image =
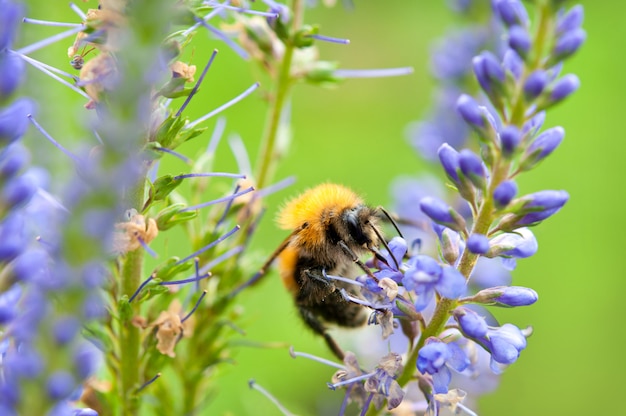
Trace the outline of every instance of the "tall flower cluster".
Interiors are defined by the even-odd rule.
[[[477,141],[460,150],[457,132],[436,131],[439,139],[450,133],[452,142],[439,144],[436,154],[455,196],[449,199],[435,183],[416,192],[414,184],[396,186],[395,193],[401,196],[399,219],[405,230],[417,229],[420,240],[410,246],[398,236],[388,243],[389,249],[370,263],[373,272],[355,280],[363,299],[345,295],[348,300],[369,306],[372,311],[370,323],[380,325],[384,339],[389,338],[396,365],[389,368],[389,355],[381,358],[375,370],[368,372],[355,362],[355,356],[350,354],[333,380],[332,388],[346,387],[346,401],[355,401],[372,413],[383,405],[434,414],[446,409],[474,414],[469,408],[479,393],[494,388],[494,376],[519,359],[532,329],[498,322],[490,307],[526,307],[536,302],[539,296],[532,288],[510,285],[508,272],[480,266],[483,261],[501,261],[507,270],[515,269],[515,260],[533,255],[537,250],[537,242],[531,229],[559,211],[570,197],[564,190],[542,190],[520,196],[516,180],[520,174],[538,167],[563,141],[563,127],[544,127],[546,111],[572,94],[580,84],[574,74],[561,74],[562,62],[573,55],[583,43],[586,34],[582,28],[583,10],[580,5],[565,9],[560,1],[535,1],[535,19],[532,23],[523,2],[515,0],[492,0],[491,7],[496,25],[503,34],[504,45],[490,51],[477,52],[467,61],[471,75],[481,90],[474,94],[458,91],[453,99],[456,113],[446,116],[453,122],[457,116]],[[428,254],[428,237],[436,242],[436,255]],[[428,189],[435,189],[438,195],[427,195]],[[406,361],[400,358],[406,347]]]

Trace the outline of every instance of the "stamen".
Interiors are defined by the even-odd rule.
[[[18,54],[21,58],[33,66],[37,69],[43,72],[49,76],[86,98],[91,99],[85,92],[76,86],[59,77],[52,72],[60,73],[73,79],[76,80],[76,78],[70,74],[69,74],[38,61],[25,55]]]
[[[254,379],[250,379],[248,383],[250,388],[254,389],[258,391],[266,397],[280,410],[283,415],[288,416],[295,416],[290,412],[273,396],[266,390],[258,384],[256,383]]]
[[[178,158],[187,164],[191,164],[191,159],[190,159],[183,155],[170,149],[162,147],[155,147],[154,149],[161,152],[170,154],[171,155]]]
[[[219,229],[223,222],[224,222],[231,207],[234,202],[234,198],[228,201],[222,215],[215,225],[215,230]],[[240,187],[239,183],[235,188],[234,193],[235,194],[239,191]]]
[[[69,213],[70,211],[59,201],[53,196],[42,188],[38,188],[37,190],[37,194],[48,202],[56,208],[66,212]]]
[[[45,240],[40,236],[36,236],[35,239],[37,242],[49,248],[49,249],[53,249],[55,248],[52,243],[49,242]]]
[[[457,403],[456,406],[471,416],[478,416],[478,414],[472,411],[472,410],[465,406],[461,403]]]
[[[235,158],[239,171],[247,174],[251,174],[252,170],[248,153],[246,148],[241,137],[237,134],[231,134],[228,139],[228,143],[231,149],[232,154]]]
[[[305,36],[308,37],[313,38],[318,40],[323,41],[334,43],[343,44],[350,44],[350,40],[349,39],[345,39],[332,37],[316,34],[312,34],[312,35]]]
[[[209,142],[206,152],[210,155],[213,155],[225,130],[226,124],[226,117],[220,117],[217,121]]]
[[[261,85],[257,82],[250,87],[238,96],[209,113],[190,123],[184,128],[187,130],[192,129],[192,128],[226,109],[240,101],[244,98],[249,95]]]
[[[191,278],[175,281],[168,281],[160,282],[159,284],[163,286],[175,285],[179,285],[189,283],[196,282],[212,276],[210,272],[203,275],[197,276]]]
[[[182,32],[182,36],[185,37],[192,33],[193,31],[202,25],[202,23],[198,20],[200,19],[196,19],[196,23],[189,28]],[[207,22],[220,13],[221,9],[215,9],[203,17],[202,20],[205,22]],[[230,0],[223,3],[225,4],[229,4]]]
[[[184,322],[196,311],[202,300],[206,295],[207,294],[207,290],[204,290],[193,308],[185,317],[181,319],[181,323]]]
[[[146,382],[140,387],[137,389],[137,393],[138,393],[151,384],[159,378],[161,377],[161,373],[157,373],[156,375]]]
[[[243,246],[236,246],[212,260],[200,269],[198,273],[203,274],[218,264],[239,253],[243,250]]]
[[[238,224],[235,227],[225,234],[216,240],[200,249],[175,263],[176,265],[181,264],[195,257],[213,247],[226,239],[236,232],[241,228]]]
[[[338,416],[344,416],[354,385],[351,385],[346,388],[346,390],[340,409],[338,413]]]
[[[141,284],[131,297],[129,299],[129,303],[133,301],[141,291],[152,279],[156,277],[156,272],[153,272],[145,281],[141,283]]]
[[[335,280],[354,285],[359,287],[363,287],[365,285],[364,284],[353,279],[343,277],[339,276],[330,275],[326,274],[326,272],[324,268],[322,271],[322,275],[326,278],[328,279]]]
[[[255,197],[260,198],[277,192],[281,190],[294,184],[296,180],[294,176],[290,176],[276,183],[261,189],[256,192]]]
[[[41,25],[59,27],[73,27],[82,26],[82,24],[78,23],[71,23],[57,22],[41,20],[24,17],[22,22],[27,23]]]
[[[97,131],[95,130],[93,130],[93,133],[96,138],[100,144],[104,144],[104,143],[101,137]]]
[[[234,199],[240,196],[248,193],[254,191],[254,187],[249,187],[249,188],[234,194],[221,198],[207,202],[192,206],[181,209],[179,212],[183,212],[190,211],[206,207],[207,206],[213,205],[218,203],[225,202],[231,199]]]
[[[241,7],[237,7],[219,3],[212,1],[210,1],[206,4],[210,7],[220,7],[226,9],[248,14],[256,15],[273,18],[278,18],[279,14],[277,13],[265,12],[248,9]]]
[[[197,17],[195,19],[198,23],[206,28],[210,31],[216,36],[223,41],[232,49],[245,60],[249,59],[249,55],[244,49],[231,39],[228,36],[218,29],[209,24],[204,20]]]
[[[347,368],[343,365],[314,355],[308,353],[295,351],[293,347],[294,346],[290,346],[289,351],[290,356],[294,359],[298,357],[308,358],[308,359],[339,369],[344,370]]]
[[[376,374],[375,372],[371,373],[370,373],[359,376],[349,379],[338,382],[333,384],[334,383],[327,383],[327,385],[331,390],[335,390],[339,387],[346,385],[355,383],[369,378]]]
[[[341,78],[372,78],[389,77],[409,75],[414,71],[412,67],[402,67],[398,68],[376,69],[368,69],[364,70],[360,69],[339,69],[334,72],[334,76]]]
[[[87,28],[84,24],[80,24],[79,26],[58,34],[34,43],[28,46],[22,48],[16,51],[17,53],[21,54],[26,55],[56,42],[71,36],[80,32]]]
[[[187,97],[182,105],[174,117],[179,117],[199,88],[207,72],[215,58],[219,50],[214,49],[211,56],[209,60],[205,66],[201,74],[189,95]]]
[[[344,299],[350,302],[364,306],[368,307],[375,310],[385,310],[392,309],[392,305],[382,304],[376,304],[354,297],[348,294],[346,290],[342,288],[340,291]]]
[[[137,241],[138,240],[140,244],[149,255],[154,258],[158,258],[158,254],[151,248],[146,243],[141,237],[137,237]]]
[[[75,4],[72,1],[71,3],[70,1],[69,6],[83,21],[87,19],[87,17],[85,13]]]
[[[173,180],[184,179],[198,177],[224,177],[241,179],[245,179],[247,175],[233,173],[217,172],[211,172],[209,173],[197,173],[185,174],[173,177]]]
[[[74,162],[78,163],[82,160],[76,156],[68,150],[64,148],[61,144],[51,137],[41,126],[34,118],[31,114],[27,115],[27,116],[31,123],[39,130],[41,134],[45,137],[56,147],[73,160]]]
[[[364,404],[363,405],[362,412],[361,410],[360,416],[365,416],[368,410],[374,395],[374,393],[370,393],[367,398]]]

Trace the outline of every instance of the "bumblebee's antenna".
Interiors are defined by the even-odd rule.
[[[396,222],[393,218],[385,208],[381,206],[377,207],[385,216],[388,219],[395,229],[400,237],[404,238],[404,237],[399,228]]]
[[[393,260],[397,271],[400,267],[397,260],[393,254],[384,238],[375,226],[369,222],[368,223],[374,232],[377,236],[379,240],[388,252],[390,256]],[[375,254],[376,258],[380,260],[388,266],[390,266],[387,261],[378,250],[372,247],[368,248]]]

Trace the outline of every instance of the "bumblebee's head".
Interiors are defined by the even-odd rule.
[[[379,237],[376,229],[374,228],[377,221],[375,211],[368,207],[363,205],[361,205],[347,209],[341,214],[341,221],[344,225],[347,233],[352,241],[358,245],[366,247],[377,246],[379,245]]]

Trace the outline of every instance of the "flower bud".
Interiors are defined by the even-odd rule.
[[[526,10],[523,5],[519,0],[493,0],[492,5],[494,10],[502,22],[507,26],[520,25],[526,27],[528,24],[529,19]]]
[[[445,143],[440,146],[438,152],[438,156],[444,169],[447,176],[456,184],[459,182],[458,172],[460,168],[459,161],[459,153],[452,147],[446,143]]]
[[[8,50],[0,50],[0,74],[3,74],[0,78],[0,99],[5,99],[10,96],[21,83],[25,75],[24,62],[16,53],[9,52]]]
[[[30,152],[20,143],[15,143],[5,148],[0,154],[0,178],[7,179],[18,173],[30,160]]]
[[[12,103],[11,105],[0,111],[0,148],[5,146],[23,136],[29,124],[28,115],[33,113],[35,108],[35,102],[26,98],[20,98]]]
[[[440,237],[440,241],[441,249],[443,257],[448,264],[453,265],[459,257],[460,253],[460,248],[461,240],[460,236],[457,232],[453,231],[448,228],[443,228]]]
[[[452,313],[454,318],[460,326],[464,334],[471,337],[478,338],[484,337],[487,334],[488,326],[484,318],[474,311],[465,307],[459,307],[454,309]]]
[[[551,103],[554,104],[561,101],[570,95],[574,92],[580,87],[580,83],[579,79],[576,75],[572,74],[567,74],[554,83],[551,89],[550,96]]]
[[[582,29],[579,28],[574,30],[566,32],[559,38],[557,40],[554,46],[552,60],[557,61],[562,61],[571,56],[577,51],[584,42],[586,38],[586,32]]]
[[[486,182],[486,170],[483,164],[482,159],[470,150],[468,149],[463,149],[459,155],[459,162],[461,170],[466,177],[479,189],[484,189]]]
[[[575,30],[581,26],[584,18],[584,10],[582,5],[576,5],[570,9],[567,13],[561,16],[557,19],[557,23],[556,32],[560,34]]]
[[[483,90],[491,97],[491,96],[502,92],[505,79],[505,72],[498,60],[493,53],[485,51],[473,58],[472,63],[476,77]]]
[[[480,109],[478,104],[473,97],[463,94],[458,98],[457,103],[457,110],[464,120],[469,124],[474,127],[481,129],[487,128],[487,122],[484,115]]]
[[[486,256],[489,257],[495,257],[499,256],[503,257],[522,258],[526,258],[535,254],[538,249],[538,243],[533,233],[527,228],[519,228],[513,233],[503,233],[494,237],[490,241],[490,248]]]
[[[460,232],[465,230],[466,225],[465,221],[461,215],[457,213],[454,209],[436,198],[430,197],[425,197],[420,202],[420,207],[423,212],[435,222],[452,229],[452,230]]]
[[[497,209],[502,209],[506,207],[516,195],[518,190],[516,183],[512,180],[509,180],[501,182],[494,191],[493,196]]]
[[[11,48],[16,29],[21,22],[24,11],[22,6],[13,2],[2,2],[2,13],[0,13],[0,31],[0,50],[5,50]]]
[[[512,125],[509,125],[502,128],[500,132],[500,140],[502,152],[505,157],[511,157],[514,153],[518,146],[521,140],[521,133],[517,127]]]
[[[9,209],[26,204],[30,200],[37,190],[37,184],[32,176],[27,174],[25,175],[21,175],[13,178],[7,182],[1,192],[2,198],[2,207],[5,209]]]
[[[549,81],[548,76],[546,72],[542,70],[536,70],[529,75],[525,81],[523,86],[526,99],[530,101],[540,96],[544,90]]]
[[[515,79],[519,79],[524,69],[524,63],[518,52],[512,49],[509,49],[505,52],[502,63],[504,69],[509,72],[513,75]]]
[[[517,52],[520,57],[526,57],[531,46],[531,39],[529,34],[527,30],[523,27],[518,25],[513,25],[509,30],[509,35],[508,43],[511,48]]]
[[[490,247],[489,243],[489,239],[484,235],[475,233],[470,235],[467,241],[467,247],[472,253],[477,254],[484,254],[488,252]]]
[[[564,138],[565,132],[563,128],[559,126],[548,129],[540,134],[528,147],[525,151],[523,161],[520,166],[520,170],[528,170],[534,167],[553,152],[560,144]]]

